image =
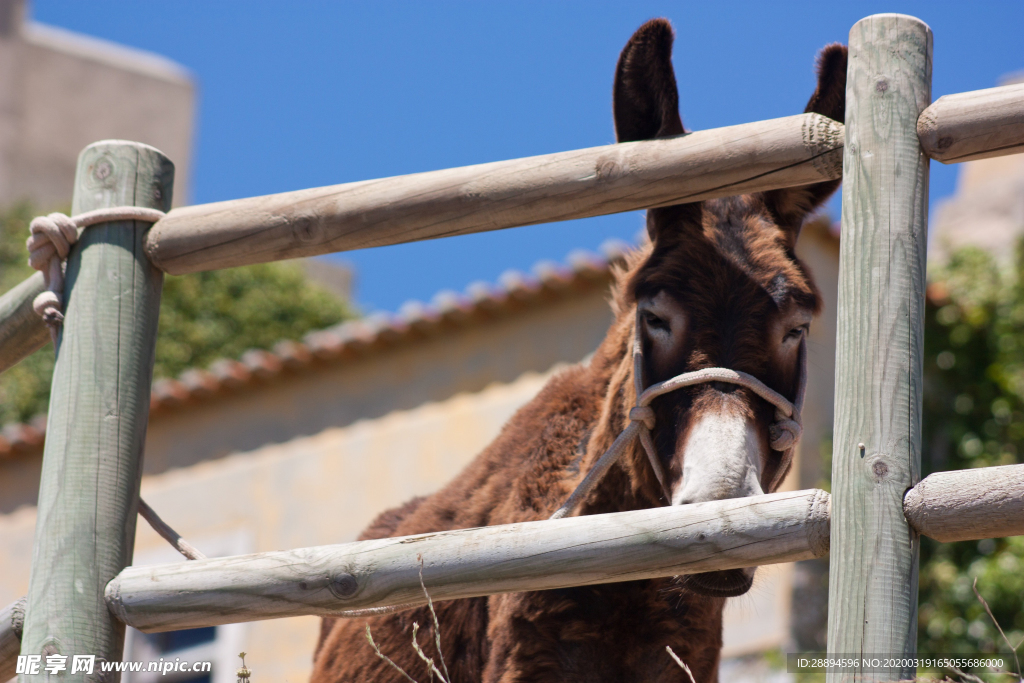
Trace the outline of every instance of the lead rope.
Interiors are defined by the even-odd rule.
[[[807,374],[806,339],[801,340],[798,355],[799,380],[796,401],[792,402],[750,374],[725,368],[709,368],[685,373],[643,389],[643,356],[640,331],[641,319],[638,310],[633,343],[634,384],[638,401],[629,413],[630,424],[620,433],[611,446],[598,460],[562,505],[549,519],[560,519],[572,513],[597,485],[634,440],[638,436],[667,501],[671,502],[671,494],[651,435],[655,422],[655,415],[650,403],[656,398],[672,391],[697,384],[715,381],[732,383],[749,389],[776,407],[775,422],[768,428],[771,448],[783,452],[782,461],[768,489],[773,491],[788,470],[802,432],[801,415],[806,389]]]
[[[114,221],[135,220],[153,223],[165,216],[164,212],[150,208],[126,206],[94,210],[71,217],[58,212],[33,219],[30,225],[31,234],[26,243],[29,253],[29,266],[42,272],[48,290],[40,293],[33,301],[33,307],[49,328],[51,339],[56,347],[57,335],[63,321],[63,303],[64,275],[63,262],[67,257],[73,244],[79,240],[81,230],[95,224]]]

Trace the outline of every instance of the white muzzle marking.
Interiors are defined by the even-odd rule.
[[[760,483],[761,474],[762,448],[755,421],[727,408],[721,411],[702,416],[688,434],[683,453],[683,477],[673,492],[672,503],[678,505],[758,495],[763,493]]]

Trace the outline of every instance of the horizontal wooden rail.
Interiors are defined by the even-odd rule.
[[[339,611],[422,602],[417,557],[423,557],[425,581],[433,598],[438,600],[514,591],[533,590],[684,574],[805,559],[827,553],[829,534],[828,495],[816,489],[692,505],[446,532],[409,537],[145,567],[127,567],[107,586],[107,600],[115,614],[128,624],[151,631],[312,614],[330,615]],[[917,532],[944,542],[1024,535],[1024,464],[937,473],[922,480],[904,496],[904,513]],[[17,649],[9,645],[18,637],[24,608],[14,603],[0,611],[0,674],[13,667]]]
[[[692,133],[669,139],[632,142],[532,157],[174,209],[148,231],[146,252],[156,266],[171,274],[202,271],[607,214],[811,183],[841,177],[843,125],[814,113],[801,115]],[[18,343],[0,343],[0,372],[45,343],[46,331],[38,320],[24,315],[42,282],[30,279],[4,297],[6,304],[0,307],[0,340],[17,339]]]
[[[149,567],[128,567],[106,587],[110,609],[128,624],[148,632],[308,614],[322,614],[423,602],[417,557],[423,560],[424,579],[433,599],[440,600],[670,576],[777,563],[824,556],[829,548],[829,494],[815,489],[699,504],[500,526]],[[905,504],[907,519],[916,530],[943,541],[1024,535],[1024,464],[933,474],[908,492]]]
[[[532,157],[175,209],[150,230],[147,251],[152,261],[167,273],[177,274],[222,268],[608,214],[817,182],[841,177],[843,125],[816,114],[806,114],[692,133],[674,138],[624,143]]]
[[[337,611],[425,603],[418,576],[422,557],[424,581],[434,601],[519,591],[538,590],[688,574],[807,559],[824,555],[828,545],[828,494],[810,490],[690,505],[462,530],[312,548],[144,567],[128,567],[107,585],[106,596],[111,611],[130,626],[150,632],[310,614],[331,615]]]
[[[50,338],[47,328],[39,315],[34,312],[32,304],[35,297],[45,289],[42,273],[38,272],[7,292],[0,296],[0,372],[4,371],[43,346]]]
[[[1024,152],[1024,83],[943,96],[924,110],[918,120],[917,129],[921,145],[928,156],[945,164],[957,163]]]
[[[7,681],[16,675],[16,667],[17,657],[20,652],[21,638],[23,630],[26,598],[23,597],[0,610],[0,681]]]
[[[1011,465],[934,473],[925,478],[909,491],[904,498],[904,513],[909,523],[920,533],[941,542],[947,542],[1024,535],[1024,465]]]
[[[174,209],[149,231],[146,251],[157,266],[169,273],[178,274],[594,216],[811,183],[841,177],[844,126],[814,113],[691,133],[671,139],[633,142],[478,165]],[[1024,83],[942,97],[923,112],[917,125],[921,144],[929,156],[946,164],[1024,151]],[[0,298],[0,373],[46,342],[45,328],[26,313],[42,282],[36,276]]]

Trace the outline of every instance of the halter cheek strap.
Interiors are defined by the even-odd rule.
[[[641,340],[641,318],[638,310],[636,321],[633,345],[633,374],[637,403],[629,412],[630,423],[588,472],[582,481],[550,519],[557,519],[570,515],[595,487],[636,438],[640,441],[667,500],[672,500],[666,477],[651,436],[655,423],[655,415],[650,403],[657,397],[682,388],[708,382],[728,382],[748,389],[775,406],[775,420],[768,430],[772,449],[783,452],[783,458],[768,490],[775,490],[788,470],[802,433],[801,415],[806,389],[807,374],[806,339],[801,340],[798,353],[798,388],[795,402],[791,402],[756,378],[746,373],[725,368],[709,368],[685,373],[643,389],[643,356]]]

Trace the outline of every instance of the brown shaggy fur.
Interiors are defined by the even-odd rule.
[[[443,490],[382,514],[360,537],[366,539],[544,519],[550,516],[624,427],[635,398],[630,354],[637,300],[663,291],[687,312],[686,339],[676,358],[644,368],[646,384],[701,367],[724,366],[750,373],[792,399],[798,382],[795,362],[781,362],[767,350],[779,345],[773,336],[793,308],[817,312],[821,301],[808,272],[793,252],[803,218],[836,190],[837,181],[818,185],[652,210],[647,217],[651,242],[633,253],[617,274],[612,303],[616,319],[591,361],[560,373],[507,423],[498,438]],[[724,597],[737,582],[733,572],[717,572],[686,581],[663,579],[452,601],[437,605],[444,654],[454,682],[681,681],[681,672],[664,651],[668,644],[691,668],[698,683],[717,681]],[[651,20],[637,31],[620,56],[613,95],[619,141],[683,134],[671,61],[672,29],[666,20]],[[409,644],[413,621],[422,625],[421,644],[434,640],[428,611],[418,610],[367,619],[323,619],[312,683],[368,682],[401,679],[371,651],[363,635],[367,621],[385,652],[421,681],[427,674]],[[694,412],[713,409],[726,393],[741,401],[757,420],[764,440],[773,409],[744,389],[708,384],[662,397],[653,404],[658,419],[654,437],[672,485],[682,477],[680,448]],[[666,504],[645,456],[635,447],[611,470],[577,513],[590,514],[646,508]],[[843,120],[846,48],[832,44],[819,56],[819,83],[807,109]],[[766,489],[781,464],[781,454],[766,449],[762,486]]]

